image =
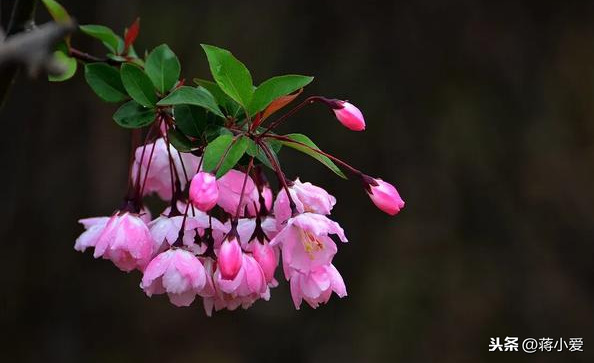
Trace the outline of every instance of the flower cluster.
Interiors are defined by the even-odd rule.
[[[285,278],[289,281],[292,298],[298,310],[304,300],[313,308],[328,301],[333,291],[341,298],[347,295],[344,280],[331,262],[338,249],[330,235],[336,235],[341,242],[348,242],[343,229],[328,217],[337,200],[322,188],[301,180],[286,181],[287,186],[279,191],[273,201],[273,193],[261,169],[257,167],[249,171],[232,169],[218,179],[211,173],[202,171],[202,158],[188,153],[183,154],[167,143],[166,137],[161,136],[152,142],[137,148],[131,170],[134,176],[133,190],[141,196],[156,194],[170,204],[155,219],[139,200],[128,199],[122,208],[109,217],[97,217],[79,220],[87,230],[76,240],[75,249],[79,251],[94,247],[94,257],[108,259],[123,271],[139,270],[144,274],[140,286],[148,296],[166,293],[175,306],[189,306],[197,296],[201,297],[207,314],[211,315],[213,310],[247,308],[260,299],[269,300],[271,288],[278,285],[275,274],[280,259]],[[377,206],[389,214],[396,214],[404,204],[393,186],[378,179],[369,179],[367,183],[370,197]]]
[[[85,229],[75,242],[75,249],[82,252],[92,247],[94,257],[110,260],[122,271],[138,270],[143,274],[140,286],[147,296],[166,294],[173,305],[189,306],[197,297],[201,298],[207,314],[224,309],[247,308],[259,299],[270,299],[270,289],[278,285],[276,271],[281,263],[284,277],[289,283],[294,305],[298,310],[304,301],[314,308],[328,301],[333,293],[342,298],[347,294],[345,282],[332,261],[339,247],[335,241],[348,242],[343,229],[329,217],[337,200],[325,190],[308,182],[287,179],[279,161],[280,148],[291,148],[310,156],[342,178],[347,178],[343,169],[360,180],[374,204],[388,214],[395,215],[405,206],[394,186],[382,180],[370,177],[338,158],[319,149],[308,136],[297,133],[282,135],[275,132],[278,126],[306,106],[319,103],[332,111],[339,122],[352,131],[363,131],[367,127],[361,111],[350,102],[319,96],[310,96],[280,116],[274,115],[296,100],[314,77],[293,74],[271,78],[256,86],[247,68],[227,50],[203,44],[214,81],[194,79],[195,85],[188,85],[180,78],[181,64],[173,52],[165,43],[139,57],[133,46],[139,31],[138,19],[125,32],[123,38],[102,25],[80,25],[81,31],[101,41],[108,51],[104,59],[74,49],[69,39],[62,44],[63,58],[82,62],[85,68],[85,79],[93,91],[106,102],[123,102],[113,116],[114,121],[123,128],[130,129],[133,146],[130,158],[128,188],[123,205],[110,216],[80,219]],[[165,202],[154,218],[145,205],[149,194]],[[51,14],[67,14],[59,4],[52,2]],[[278,190],[274,191],[267,178],[267,173],[274,173]]]

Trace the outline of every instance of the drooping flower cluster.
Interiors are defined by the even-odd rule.
[[[123,271],[140,270],[144,275],[140,285],[147,295],[167,294],[171,303],[177,306],[188,306],[198,297],[202,298],[205,311],[209,316],[213,310],[247,308],[260,299],[269,300],[270,289],[278,285],[275,272],[281,259],[284,276],[289,282],[294,305],[298,310],[304,301],[314,308],[330,299],[332,292],[341,297],[347,296],[346,287],[342,277],[331,261],[339,248],[331,236],[335,236],[342,242],[348,242],[343,229],[328,217],[337,200],[321,187],[296,179],[280,190],[273,202],[271,188],[265,181],[260,168],[251,169],[252,175],[234,168],[218,179],[211,173],[201,170],[201,158],[191,154],[179,154],[163,137],[136,149],[131,175],[138,175],[135,189],[147,194],[155,193],[169,202],[169,206],[153,220],[138,200],[130,200],[110,217],[89,218],[80,220],[86,230],[76,241],[75,249],[81,251],[94,247],[94,257],[108,259]],[[379,179],[368,179],[368,189],[373,202],[386,213],[395,214],[404,204],[393,186]],[[176,185],[187,190],[185,198],[182,189],[176,190]]]
[[[127,192],[123,205],[110,216],[80,219],[85,230],[75,242],[75,249],[82,252],[92,248],[94,257],[110,260],[123,271],[139,270],[143,275],[139,286],[149,296],[166,294],[173,305],[189,306],[199,297],[207,314],[224,309],[248,308],[258,300],[270,299],[270,290],[278,285],[276,270],[281,265],[284,278],[288,281],[295,309],[299,309],[304,301],[314,309],[327,302],[333,293],[342,298],[347,295],[346,283],[332,261],[341,244],[348,241],[339,223],[329,218],[337,200],[324,189],[299,179],[289,180],[281,168],[278,156],[281,147],[293,148],[313,157],[341,177],[347,178],[340,167],[361,180],[373,203],[384,212],[395,216],[405,205],[395,188],[385,181],[368,176],[341,160],[320,150],[307,136],[300,134],[279,135],[273,132],[277,126],[306,105],[320,102],[331,109],[340,123],[353,131],[363,131],[366,126],[361,111],[349,102],[317,96],[309,97],[292,109],[267,124],[268,118],[297,98],[312,77],[294,75],[275,77],[255,87],[245,66],[225,50],[203,44],[215,82],[198,80],[198,87],[185,86],[179,78],[180,66],[174,53],[165,45],[157,47],[142,60],[130,51],[131,42],[122,54],[112,57],[110,65],[94,63],[86,66],[87,81],[101,98],[112,100],[132,99],[120,107],[113,119],[121,126],[134,129],[132,139],[138,141],[132,151]],[[166,202],[155,216],[145,207],[146,197],[153,195]],[[265,168],[274,174],[278,182],[278,189],[275,193],[267,180]],[[119,91],[113,77],[119,75],[124,89]],[[106,74],[110,77],[102,83],[93,83]],[[112,67],[112,62],[123,62],[117,67]]]

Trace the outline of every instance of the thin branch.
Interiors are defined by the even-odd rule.
[[[76,59],[85,63],[90,63],[99,62],[106,63],[112,65],[120,65],[122,62],[108,58],[102,58],[94,56],[90,54],[71,47],[69,51],[70,56]]]
[[[299,145],[304,147],[319,154],[328,158],[341,165],[353,173],[357,175],[361,175],[362,173],[361,171],[353,167],[347,163],[336,157],[332,155],[322,151],[316,148],[314,148],[306,144],[289,138],[284,136],[268,134],[269,135],[262,135],[266,138],[270,138]]]

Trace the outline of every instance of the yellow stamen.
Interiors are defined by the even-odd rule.
[[[308,231],[300,230],[301,234],[301,241],[305,250],[305,251],[312,260],[314,259],[314,253],[321,251],[324,247],[323,243],[317,239],[315,235]]]

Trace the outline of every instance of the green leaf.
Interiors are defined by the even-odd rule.
[[[113,30],[105,26],[101,25],[81,25],[79,27],[82,32],[92,37],[102,41],[102,42],[111,52],[115,54],[119,54],[123,50],[124,44],[123,40],[119,36],[115,34]]]
[[[70,16],[63,6],[54,0],[41,0],[54,20],[58,23],[67,23],[71,21]]]
[[[320,150],[313,141],[306,136],[306,135],[295,133],[291,134],[285,135],[285,137],[298,142],[306,145],[310,147],[310,148],[303,145],[297,144],[289,141],[279,140],[282,144],[292,148],[300,151],[314,158],[319,161],[331,170],[336,174],[342,178],[347,179],[343,172],[327,157],[310,149],[311,148],[315,149]]]
[[[226,128],[222,126],[214,124],[208,124],[205,130],[204,135],[206,138],[207,142],[211,142],[215,139],[222,135],[228,135],[233,136],[233,133]]]
[[[48,77],[49,81],[55,82],[59,82],[67,80],[74,76],[76,72],[77,68],[77,60],[69,56],[64,52],[60,50],[54,52],[54,56],[57,61],[62,64],[65,70],[61,75],[49,75]]]
[[[155,120],[156,114],[156,110],[153,108],[147,108],[134,101],[129,101],[121,106],[115,113],[113,116],[114,121],[119,125],[125,128],[140,128],[149,125]]]
[[[253,94],[253,87],[251,75],[245,65],[235,58],[229,51],[209,45],[201,44],[207,56],[211,72],[215,81],[227,95],[240,104],[246,107],[250,104]]]
[[[179,78],[181,66],[178,59],[168,45],[162,44],[152,50],[146,59],[145,70],[147,74],[157,90],[162,93],[164,93],[169,90],[175,85]]]
[[[129,95],[137,102],[146,107],[151,107],[155,105],[157,101],[157,97],[152,83],[148,76],[144,73],[142,69],[129,63],[124,63],[121,67],[120,72],[123,85]]]
[[[312,81],[313,77],[297,75],[285,75],[283,76],[274,77],[267,80],[258,86],[254,93],[253,98],[248,109],[251,116],[263,110],[273,101],[283,96],[287,95],[304,87]]]
[[[85,79],[94,92],[102,99],[108,102],[119,102],[128,98],[126,91],[120,77],[120,73],[118,69],[103,63],[89,63],[85,65]]]
[[[182,105],[175,105],[173,111],[175,123],[180,130],[185,134],[196,138],[201,137],[207,126],[207,114],[205,109],[197,106],[180,104]]]
[[[189,152],[193,149],[195,145],[193,145],[192,141],[186,137],[183,133],[176,129],[169,128],[168,133],[168,139],[172,146],[177,150],[181,152]]]
[[[274,170],[274,167],[261,147],[252,140],[248,138],[248,147],[246,151],[247,154],[254,157],[258,160],[264,165],[273,170]],[[274,158],[278,161],[276,154],[275,148],[268,143],[268,141],[263,141],[268,147]]]
[[[220,110],[213,96],[204,88],[200,87],[196,88],[188,86],[183,86],[178,88],[166,97],[159,101],[156,105],[162,106],[184,104],[189,104],[202,107],[223,118],[224,116]]]
[[[225,134],[218,137],[206,146],[203,158],[203,167],[205,171],[210,172],[214,170],[222,159],[222,161],[215,177],[219,178],[225,174],[234,167],[246,151],[248,147],[249,143],[248,139],[244,136],[240,136],[236,139],[231,135]]]
[[[200,79],[195,78],[194,81],[197,84],[205,88],[212,94],[216,101],[221,107],[225,109],[227,115],[233,116],[237,116],[237,115],[241,109],[241,106],[226,94],[222,90],[216,83],[211,81]]]

